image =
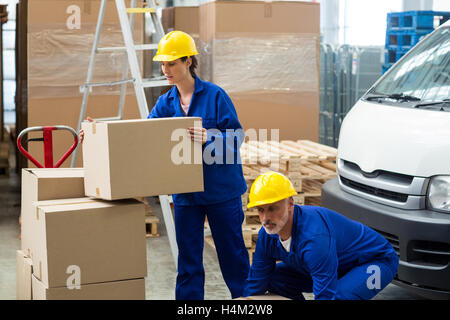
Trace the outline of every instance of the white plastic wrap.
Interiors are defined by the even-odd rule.
[[[202,42],[200,48],[202,71],[202,77],[217,84],[230,94],[251,93],[286,93],[317,92],[319,88],[319,39],[317,35],[303,34],[221,34],[208,43]]]
[[[28,82],[29,96],[33,98],[64,97],[81,96],[80,86],[85,84],[88,68],[95,33],[95,24],[83,25],[83,32],[68,29],[63,25],[53,24],[49,25],[29,26],[28,41]],[[125,53],[117,52],[99,53],[96,56],[92,82],[107,82],[121,80]],[[104,24],[100,40],[100,47],[124,46],[123,38],[119,24]],[[91,94],[120,94],[120,86],[94,87]],[[135,40],[141,38],[138,30],[134,34]],[[142,55],[138,53],[138,58],[142,62]]]

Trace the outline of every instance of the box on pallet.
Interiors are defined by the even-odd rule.
[[[33,300],[145,300],[145,279],[143,278],[117,281],[109,282],[88,284],[80,285],[80,289],[74,288],[70,289],[66,287],[48,288],[38,279],[33,274],[32,279],[32,296]]]
[[[104,201],[87,198],[52,200],[37,202],[34,217],[36,221],[32,236],[34,241],[32,258],[33,264],[33,273],[43,284],[47,288],[65,287],[71,279],[80,284],[84,284],[142,278],[147,275],[145,232],[144,219],[145,209],[143,204],[135,200]]]
[[[200,53],[201,77],[222,87],[231,97],[244,130],[251,129],[279,129],[279,139],[302,139],[318,140],[319,112],[319,72],[320,8],[318,3],[286,1],[215,1],[200,5]]]
[[[201,118],[191,117],[168,118],[141,120],[108,121],[95,123],[83,122],[82,127],[85,132],[83,155],[83,160],[85,172],[85,195],[108,200],[121,199],[135,197],[182,193],[203,191],[203,170],[201,145],[192,141],[187,132],[187,127],[201,126]]]
[[[16,300],[32,300],[32,260],[28,257],[26,255],[23,251],[17,249],[16,254]]]
[[[50,168],[41,169],[36,168],[34,169],[22,169],[21,186],[22,184],[21,199],[21,249],[29,258],[32,254],[32,248],[34,241],[32,237],[33,233],[35,220],[35,208],[34,203],[37,201],[84,197],[84,170],[81,168]]]

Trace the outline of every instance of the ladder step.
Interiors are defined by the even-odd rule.
[[[167,80],[153,79],[143,79],[143,86],[144,88],[155,87],[168,86],[170,85],[168,81]]]
[[[154,50],[158,49],[158,44],[142,44],[140,45],[136,45],[135,48],[137,50]],[[98,47],[97,52],[103,52],[122,51],[126,51],[126,47],[105,47],[101,48],[99,48]]]
[[[108,82],[88,83],[84,84],[81,88],[91,87],[110,86],[120,85],[126,83],[134,82],[134,79],[125,79],[123,80]]]
[[[127,13],[156,13],[156,9],[154,8],[128,8],[126,9]]]

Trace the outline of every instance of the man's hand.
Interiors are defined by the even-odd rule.
[[[84,139],[84,130],[82,129],[81,128],[78,135],[79,137],[79,143],[82,143]],[[94,122],[94,120],[92,118],[88,117],[87,116],[87,120],[90,122]]]
[[[191,140],[194,141],[201,143],[203,145],[206,143],[207,139],[207,132],[205,128],[193,127],[191,127],[187,129],[191,137]]]

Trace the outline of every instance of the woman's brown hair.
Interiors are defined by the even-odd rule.
[[[197,77],[196,76],[195,69],[197,68],[198,62],[196,57],[195,56],[191,56],[192,63],[191,64],[189,68],[189,70],[193,78]],[[184,62],[186,61],[188,57],[187,56],[185,57],[180,58],[182,62]]]

